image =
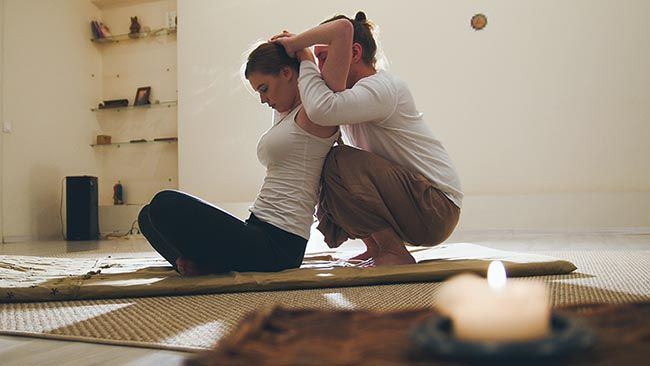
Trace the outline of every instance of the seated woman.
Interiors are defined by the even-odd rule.
[[[338,127],[324,127],[312,123],[302,107],[298,86],[299,61],[288,56],[283,47],[273,43],[264,43],[251,52],[246,63],[245,76],[259,96],[261,103],[266,104],[277,112],[272,126],[259,140],[257,151],[259,160],[266,168],[266,176],[256,200],[250,209],[251,216],[244,222],[217,207],[189,194],[173,190],[160,191],[141,211],[138,218],[141,231],[154,248],[182,275],[194,275],[235,271],[276,271],[299,267],[302,262],[318,197],[322,167],[328,153],[339,136]],[[351,45],[343,43],[332,48],[332,57],[346,56]],[[327,68],[322,74],[328,78],[337,73],[348,73],[344,68],[330,72]],[[310,50],[298,50],[299,57],[314,60]],[[342,83],[337,87],[341,90],[346,86]]]

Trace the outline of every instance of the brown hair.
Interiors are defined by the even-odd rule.
[[[365,64],[374,68],[376,63],[377,44],[373,36],[374,24],[367,20],[365,13],[362,11],[356,12],[355,19],[351,19],[344,15],[337,15],[322,22],[322,24],[341,19],[347,19],[353,24],[354,30],[353,42],[359,44],[363,49],[362,59]]]
[[[288,66],[292,68],[297,72],[299,69],[299,62],[296,58],[292,58],[287,55],[286,51],[282,45],[274,43],[267,42],[262,44],[261,44],[250,53],[245,66],[244,75],[247,79],[251,73],[256,72],[267,74],[277,75],[282,69],[284,67]]]

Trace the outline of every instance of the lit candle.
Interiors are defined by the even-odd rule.
[[[454,277],[442,285],[438,294],[438,309],[452,320],[453,335],[458,339],[472,341],[521,341],[541,338],[548,334],[550,321],[550,310],[547,300],[548,296],[546,288],[542,283],[534,282],[521,282],[507,283],[505,269],[501,262],[492,262],[488,269],[488,277],[487,281],[478,276],[465,274]]]

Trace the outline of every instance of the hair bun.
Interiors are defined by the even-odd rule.
[[[354,20],[360,22],[365,22],[367,19],[366,14],[362,11],[358,11],[355,16]]]

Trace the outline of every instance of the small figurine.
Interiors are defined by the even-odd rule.
[[[113,195],[114,205],[120,205],[124,204],[123,197],[123,188],[120,181],[118,179],[118,182],[114,185],[113,190]]]
[[[131,23],[129,36],[132,38],[137,38],[141,28],[140,24],[139,24],[137,16],[133,16],[135,17],[131,17]]]

